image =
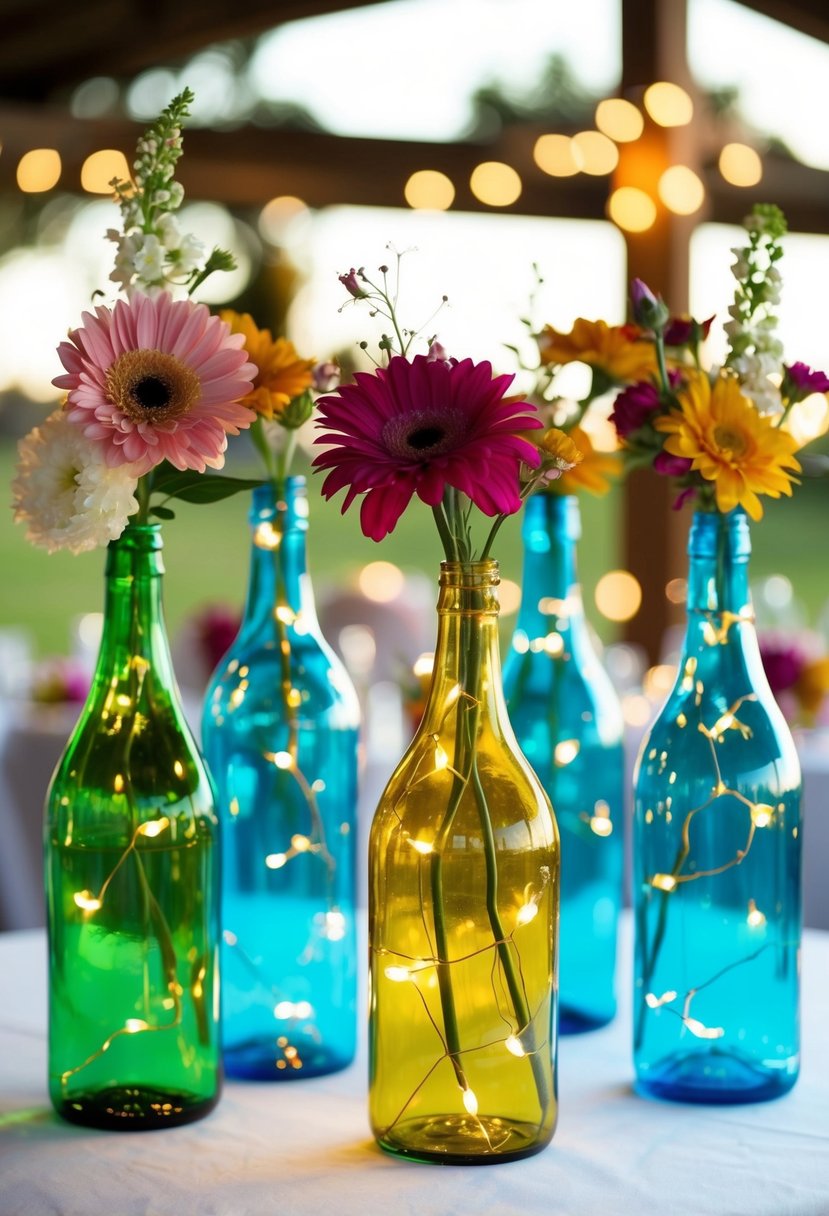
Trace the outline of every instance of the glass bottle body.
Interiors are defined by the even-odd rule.
[[[307,506],[303,478],[289,478],[281,498],[269,484],[255,490],[251,515],[253,539],[248,597],[241,630],[213,677],[206,696],[203,723],[204,750],[217,785],[223,848],[222,890],[223,1054],[228,1075],[257,1079],[285,1079],[324,1074],[349,1065],[356,1047],[355,857],[359,711],[356,696],[342,665],[319,633],[305,557]]]
[[[68,1120],[95,1126],[128,1130],[186,1123],[210,1111],[218,1099],[221,1081],[218,1017],[218,857],[213,787],[180,707],[161,613],[161,541],[158,526],[131,526],[109,546],[104,630],[93,684],[82,714],[53,777],[46,803],[45,860],[49,946],[49,1084],[54,1107]]]
[[[770,691],[759,656],[748,589],[749,532],[745,515],[739,510],[727,515],[696,513],[689,542],[688,626],[674,689],[642,744],[635,779],[633,892],[635,908],[634,1056],[638,1086],[645,1092],[677,1100],[718,1103],[764,1100],[781,1095],[796,1082],[799,1065],[799,951],[801,928],[801,851],[800,768],[789,730]]]
[[[442,564],[437,648],[432,686],[422,724],[384,792],[372,826],[369,855],[370,1016],[370,1119],[379,1144],[392,1153],[426,1161],[482,1163],[513,1159],[536,1152],[549,1142],[557,1120],[555,984],[558,907],[558,836],[548,799],[517,747],[503,703],[497,633],[496,563]]]
[[[624,816],[623,720],[617,695],[593,648],[583,611],[576,571],[576,545],[581,533],[578,502],[574,497],[545,493],[532,496],[525,505],[523,522],[524,562],[521,609],[504,671],[504,689],[511,721],[521,748],[551,799],[560,831],[563,858],[561,879],[560,1032],[569,1033],[593,1029],[609,1022],[616,1012],[615,976],[618,921],[622,890]]]

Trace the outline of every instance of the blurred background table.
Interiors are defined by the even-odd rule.
[[[641,1099],[631,1089],[629,985],[621,982],[622,1009],[615,1023],[604,1030],[560,1042],[560,1122],[552,1145],[535,1157],[489,1169],[429,1166],[393,1160],[373,1145],[366,1117],[366,1063],[364,1049],[353,1067],[330,1077],[283,1084],[229,1083],[214,1114],[188,1127],[148,1133],[106,1133],[64,1124],[51,1112],[46,1091],[46,976],[44,934],[36,931],[0,935],[0,1212],[13,1216],[313,1216],[332,1209],[340,1216],[467,1216],[589,1216],[656,1213],[693,1216],[827,1216],[829,1200],[829,933],[806,932],[803,956],[803,1071],[795,1090],[776,1103],[702,1108]],[[629,976],[630,924],[625,920],[620,977]]]

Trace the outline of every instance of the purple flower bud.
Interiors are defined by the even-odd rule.
[[[348,273],[338,276],[339,280],[350,294],[350,295],[356,299],[366,298],[368,293],[363,290],[358,281],[357,276],[362,273],[362,270],[358,271],[352,267]]]
[[[784,366],[784,376],[781,388],[781,396],[787,404],[797,403],[813,393],[825,392],[829,391],[829,378],[823,372],[811,369],[804,362],[796,362],[789,366]]]
[[[314,390],[319,393],[327,393],[332,391],[338,386],[340,379],[340,369],[335,361],[324,361],[315,365],[312,371],[312,381]]]
[[[635,321],[645,329],[655,332],[661,331],[669,317],[669,311],[660,297],[653,294],[647,285],[641,280],[637,278],[632,281],[631,290],[631,300],[633,317]]]
[[[663,450],[656,455],[653,464],[654,470],[661,475],[671,477],[681,477],[691,469],[692,460],[671,454]]]

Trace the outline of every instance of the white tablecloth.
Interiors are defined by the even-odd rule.
[[[615,1024],[599,1032],[562,1040],[560,1054],[560,1121],[553,1143],[535,1158],[489,1168],[416,1165],[390,1158],[374,1147],[367,1124],[365,1052],[351,1069],[327,1078],[268,1084],[227,1083],[221,1104],[207,1119],[187,1127],[142,1133],[106,1133],[64,1124],[51,1113],[45,1087],[45,944],[41,931],[0,935],[0,1215],[5,1216],[634,1216],[828,1216],[829,1193],[829,933],[807,932],[803,958],[803,1072],[792,1093],[773,1103],[716,1108],[677,1105],[641,1099],[631,1090],[627,999]]]

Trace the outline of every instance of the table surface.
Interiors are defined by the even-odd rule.
[[[803,1069],[794,1091],[774,1103],[725,1107],[695,1107],[643,1099],[631,1090],[629,1010],[625,998],[615,1024],[595,1033],[562,1039],[559,1056],[560,1120],[552,1145],[533,1158],[487,1168],[419,1165],[390,1158],[375,1147],[367,1125],[365,1049],[351,1068],[331,1077],[283,1083],[227,1083],[220,1105],[208,1118],[186,1127],[141,1133],[107,1133],[65,1124],[52,1113],[46,1093],[45,939],[41,930],[0,935],[0,1215],[5,1216],[261,1216],[436,1216],[714,1216],[828,1216],[829,1201],[829,933],[807,931],[803,951]],[[628,976],[630,923],[624,919],[621,976]],[[630,984],[619,984],[624,999]]]

